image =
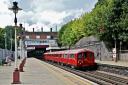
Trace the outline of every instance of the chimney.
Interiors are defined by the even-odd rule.
[[[41,32],[43,32],[43,26],[41,29]]]
[[[20,25],[19,23],[19,25],[21,29],[23,28],[21,23]]]
[[[25,28],[23,28],[23,31],[25,31]]]
[[[52,32],[52,28],[50,28],[50,32]]]
[[[33,31],[34,33],[34,29],[33,27]]]

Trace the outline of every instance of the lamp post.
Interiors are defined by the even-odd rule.
[[[13,41],[12,36],[12,28],[10,31],[10,38],[11,36],[10,41],[10,51],[12,51],[12,39]]]
[[[5,40],[5,49],[7,49],[7,44],[6,35],[7,37],[6,33],[4,34]]]
[[[5,31],[4,37],[5,41],[4,44],[5,48],[4,55],[6,58],[6,54],[7,44],[6,36],[7,36]]]
[[[11,46],[10,50],[12,51],[12,39],[13,41],[12,37],[10,40],[11,42]]]
[[[23,10],[17,6],[19,4],[17,2],[13,2],[13,4],[12,8],[10,8],[8,9],[13,11],[15,16],[14,20],[15,26],[15,65],[13,75],[13,84],[19,84],[20,83],[19,78],[19,71],[17,65],[17,36],[16,38],[17,34],[17,30],[16,32],[17,24],[17,19],[16,14],[17,14],[19,10]]]

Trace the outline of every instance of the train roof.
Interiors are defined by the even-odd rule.
[[[71,50],[65,50],[61,51],[49,52],[43,54],[73,54],[86,51],[93,52],[87,49],[73,49]]]

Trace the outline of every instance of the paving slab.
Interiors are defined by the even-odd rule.
[[[113,65],[117,66],[121,66],[128,67],[128,62],[126,61],[116,61],[118,62],[113,61],[109,61],[101,60],[103,61],[99,60],[95,60],[96,63],[103,64]]]
[[[91,82],[76,75],[66,71],[54,66],[47,63],[43,61],[38,60],[34,58],[27,58],[27,60],[24,68],[24,72],[20,72],[20,78],[21,84],[13,84],[16,85],[95,85],[95,83]],[[11,84],[12,82],[12,74],[14,69],[14,65],[10,66],[0,66],[0,85],[13,85]]]

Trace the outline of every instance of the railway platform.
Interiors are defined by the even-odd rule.
[[[128,62],[126,61],[120,61],[114,62],[116,61],[111,61],[99,60],[95,60],[96,63],[101,64],[105,64],[110,65],[119,66],[128,67]]]
[[[38,60],[34,58],[27,58],[27,60],[24,68],[24,72],[20,72],[20,78],[21,84],[18,84],[19,85],[94,85],[96,84],[92,82],[82,78],[74,74],[68,72],[59,68],[49,64],[43,61]],[[0,66],[0,85],[13,85],[11,84],[12,82],[12,75],[14,68],[14,64],[11,66]],[[17,84],[13,84],[16,85],[17,85]]]

